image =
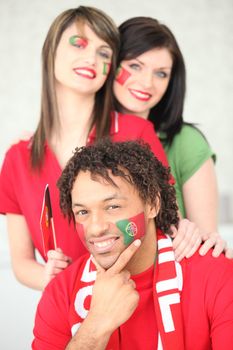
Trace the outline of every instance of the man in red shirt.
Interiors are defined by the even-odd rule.
[[[90,253],[80,258],[51,282],[45,290],[37,309],[34,331],[35,338],[31,348],[51,350],[65,349],[69,350],[136,349],[149,350],[156,349],[171,350],[232,349],[233,339],[233,262],[221,255],[217,260],[210,253],[203,257],[197,253],[190,259],[185,259],[179,264],[175,260],[169,233],[170,226],[178,224],[177,208],[174,188],[169,183],[169,170],[163,166],[146,146],[133,141],[118,143],[112,143],[106,140],[78,150],[68,163],[58,183],[61,209],[70,220],[74,220],[81,240]]]

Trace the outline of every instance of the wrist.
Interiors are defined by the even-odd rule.
[[[90,313],[83,322],[78,330],[71,340],[65,350],[71,350],[75,349],[84,350],[105,350],[110,338],[111,333],[103,324],[101,319]]]
[[[93,335],[97,340],[103,338],[110,338],[111,335],[115,329],[111,325],[111,324],[110,320],[103,316],[98,316],[93,312],[90,310],[85,320],[85,322],[86,326],[90,327]]]

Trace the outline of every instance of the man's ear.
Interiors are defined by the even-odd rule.
[[[160,208],[160,197],[157,197],[155,203],[149,204],[148,205],[148,218],[154,218],[158,215]]]

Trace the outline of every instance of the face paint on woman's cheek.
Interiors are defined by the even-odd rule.
[[[88,41],[87,40],[76,35],[73,36],[69,38],[69,42],[72,46],[76,46],[84,48],[88,45]]]
[[[116,225],[119,230],[123,233],[124,239],[124,244],[127,245],[131,244],[134,240],[142,238],[145,234],[146,233],[145,220],[144,212],[141,213],[128,219],[121,220],[116,222]]]
[[[103,75],[108,75],[110,71],[111,65],[111,63],[108,63],[104,62],[103,65]]]
[[[85,233],[84,226],[82,224],[78,223],[76,223],[76,230],[81,241],[86,248],[87,248],[87,246],[85,238]]]
[[[115,80],[121,85],[124,85],[125,83],[131,75],[131,73],[127,71],[124,67],[120,66],[117,70],[116,76]]]

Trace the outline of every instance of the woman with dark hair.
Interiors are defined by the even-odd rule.
[[[121,113],[112,113],[112,86],[115,75],[117,54],[119,49],[119,33],[117,28],[110,18],[101,11],[90,7],[81,6],[61,13],[52,24],[48,32],[42,51],[42,69],[43,73],[42,88],[41,113],[38,126],[31,140],[21,141],[11,147],[7,153],[2,167],[0,179],[0,213],[6,214],[12,263],[15,274],[20,282],[32,288],[43,289],[50,279],[62,270],[67,267],[71,260],[75,260],[86,251],[79,238],[75,229],[63,216],[59,207],[59,196],[56,183],[66,163],[76,148],[93,142],[98,139],[109,135],[113,141],[119,141],[142,138],[150,144],[155,154],[163,163],[168,164],[161,144],[156,136],[152,124],[138,117],[130,116],[126,118]],[[44,194],[49,185],[57,247],[49,245],[47,251],[44,247],[40,227],[41,217],[45,235],[44,241],[48,238],[46,233],[49,225],[50,210],[47,202],[43,207]],[[45,265],[39,264],[35,258],[35,248],[39,251],[46,263]]]
[[[120,69],[114,84],[114,91],[117,109],[126,113],[132,113],[151,121],[162,142],[168,158],[172,173],[176,181],[175,187],[179,209],[182,215],[195,223],[206,233],[217,231],[217,210],[218,196],[217,185],[214,167],[215,156],[202,133],[192,124],[183,121],[183,109],[186,84],[184,59],[174,36],[167,26],[152,18],[146,17],[136,17],[126,21],[120,25],[121,45],[118,63]]]

